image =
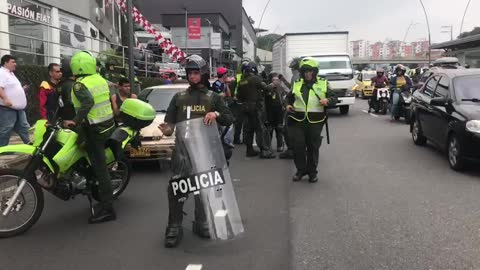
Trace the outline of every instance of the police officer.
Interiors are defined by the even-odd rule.
[[[203,118],[206,125],[208,125],[216,121],[223,126],[228,126],[232,124],[234,119],[233,115],[223,101],[222,97],[210,90],[206,87],[209,76],[209,68],[205,60],[197,55],[191,55],[186,60],[186,68],[187,76],[190,86],[187,90],[176,94],[172,99],[166,113],[165,120],[159,127],[165,136],[169,136],[173,134],[176,122],[177,123],[187,120],[187,107],[191,106],[191,119],[199,118]],[[165,235],[165,247],[169,248],[177,246],[181,241],[183,234],[182,224],[183,216],[183,202],[175,199],[171,185],[169,185],[168,190],[169,210],[168,223]],[[199,198],[195,196],[195,221],[193,227],[193,232],[203,238],[209,238],[208,224]],[[172,167],[173,175],[182,175],[182,164],[185,163],[180,155],[173,152]]]
[[[234,126],[234,144],[241,144],[245,142],[241,138],[242,132],[245,125],[244,124],[245,121],[241,106],[241,104],[238,100],[238,89],[240,82],[244,79],[242,71],[246,65],[247,66],[250,61],[246,59],[243,59],[240,68],[240,72],[236,73],[235,80],[231,85],[230,89],[234,89],[233,96],[233,101],[230,106],[231,110],[234,115],[235,119]]]
[[[57,118],[61,118],[63,120],[73,120],[75,114],[75,110],[72,102],[71,95],[72,90],[75,79],[72,73],[70,66],[70,56],[61,60],[61,68],[63,76],[62,80],[60,84],[56,89],[57,93],[62,99],[62,106],[59,106],[57,110]]]
[[[284,123],[285,121],[284,130],[284,137],[287,148],[287,150],[279,155],[280,160],[281,159],[292,159],[294,158],[293,151],[293,147],[288,135],[288,121],[290,121],[288,115],[288,113],[286,113]],[[290,83],[286,81],[286,80],[283,76],[282,79],[283,83],[289,88],[291,89],[294,82],[300,79],[299,65],[301,60],[301,58],[294,58],[291,62],[289,66],[289,69],[290,67],[292,73],[292,77]]]
[[[255,134],[257,143],[261,151],[260,154],[260,158],[267,159],[276,158],[270,149],[270,145],[269,133],[266,124],[267,122],[265,110],[265,96],[269,90],[267,86],[257,74],[258,74],[257,66],[253,61],[248,64],[243,66],[243,80],[240,81],[238,88],[238,99],[242,104],[242,110],[246,121],[245,134],[245,144],[247,148],[246,156],[251,157],[256,156],[260,153],[254,150],[253,145],[254,134]]]
[[[96,73],[96,59],[87,51],[79,51],[72,57],[70,65],[73,75],[76,76],[76,81],[73,85],[71,96],[73,105],[76,111],[76,116],[71,120],[64,121],[64,125],[70,127],[77,127],[80,134],[85,140],[85,147],[93,169],[95,182],[92,184],[97,186],[99,194],[100,200],[89,219],[89,224],[100,223],[117,219],[112,205],[113,199],[113,193],[106,162],[105,151],[105,143],[111,134],[115,126],[114,117],[110,101],[109,88],[106,80]]]
[[[319,71],[317,61],[312,58],[303,58],[300,63],[300,76],[302,78],[294,83],[292,92],[287,97],[288,101],[287,109],[290,113],[289,118],[289,134],[294,150],[294,160],[297,171],[293,178],[293,181],[300,181],[304,175],[308,175],[311,183],[318,182],[317,171],[319,152],[322,139],[321,134],[324,123],[327,119],[326,106],[337,104],[337,99],[333,92],[329,90],[327,81],[317,76]]]

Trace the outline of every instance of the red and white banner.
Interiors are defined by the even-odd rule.
[[[155,29],[149,21],[142,15],[138,9],[134,5],[133,12],[132,16],[134,21],[139,25],[146,31],[151,34],[155,36],[155,41],[159,43],[159,44],[166,54],[167,54],[175,61],[181,62],[187,55],[182,51],[169,40],[164,38],[159,31]],[[126,15],[127,12],[127,4],[125,0],[115,0],[115,2]],[[107,6],[114,0],[106,0],[105,6]]]
[[[188,18],[188,39],[193,40],[197,40],[201,39],[201,18]]]

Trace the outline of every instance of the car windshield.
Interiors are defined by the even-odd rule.
[[[315,57],[319,64],[319,69],[322,70],[343,69],[349,69],[351,68],[350,63],[350,61],[348,57]]]
[[[454,86],[456,98],[458,101],[462,101],[466,102],[480,100],[480,75],[475,75],[473,76],[466,76],[458,77],[454,79]]]
[[[371,80],[374,76],[375,78],[376,74],[365,73],[364,75],[363,73],[363,78],[364,82],[366,80]]]
[[[148,96],[147,99],[149,104],[150,104],[154,107],[157,112],[166,112],[167,109],[173,97],[177,92],[170,89],[164,89],[166,90],[160,89],[155,89],[157,90],[153,90]]]

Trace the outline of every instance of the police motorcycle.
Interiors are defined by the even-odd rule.
[[[201,223],[208,232],[203,234],[214,240],[229,240],[235,238],[244,232],[243,222],[241,218],[227,161],[222,144],[221,137],[231,137],[228,130],[220,136],[218,124],[205,125],[202,118],[180,122],[176,124],[176,144],[175,148],[176,154],[172,165],[178,169],[170,180],[170,184],[174,198],[180,202],[189,202],[189,204],[185,203],[184,212],[188,215],[193,212],[197,223]],[[193,192],[194,200],[186,200]]]
[[[389,105],[390,99],[390,90],[387,88],[377,88],[374,90],[376,93],[375,98],[368,101],[369,107],[369,113],[372,108],[376,112],[374,113],[379,113],[379,112],[384,115],[387,113]]]
[[[413,89],[411,88],[405,87],[403,88],[393,88],[392,91],[391,106],[392,118],[398,121],[402,116],[405,120],[405,123],[409,125],[410,121],[411,110],[410,106],[412,102],[412,95]],[[395,92],[399,93],[398,97],[399,97],[397,101],[393,95],[394,91]]]
[[[92,167],[96,164],[91,164],[81,139],[79,139],[79,133],[61,126],[61,119],[52,124],[48,124],[46,119],[37,121],[34,127],[33,144],[0,146],[0,154],[13,153],[27,154],[32,156],[24,170],[8,169],[0,169],[0,238],[12,237],[24,233],[34,225],[41,216],[44,204],[43,188],[58,198],[65,201],[72,199],[78,195],[84,195],[88,197],[90,204],[90,208],[93,212],[92,198],[98,201],[99,197],[97,186],[92,183],[93,177]],[[114,198],[119,197],[126,188],[129,182],[131,173],[129,163],[122,155],[124,149],[130,142],[134,147],[140,129],[150,124],[155,118],[155,111],[151,105],[136,99],[126,99],[121,107],[121,113],[124,120],[124,125],[117,127],[109,139],[105,148],[108,169],[112,185]]]

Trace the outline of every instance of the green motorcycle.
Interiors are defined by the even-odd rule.
[[[33,226],[42,214],[44,203],[43,188],[62,200],[69,200],[78,195],[87,195],[92,209],[92,198],[98,201],[99,197],[96,185],[91,184],[93,179],[92,165],[83,146],[77,142],[79,135],[74,131],[62,128],[59,124],[49,125],[46,120],[39,120],[35,125],[33,144],[13,145],[0,147],[0,154],[13,153],[19,153],[31,155],[31,159],[23,170],[7,169],[0,169],[0,238],[10,237],[22,234]],[[122,155],[124,148],[130,143],[135,144],[139,130],[153,121],[156,111],[148,104],[139,100],[127,99],[121,107],[122,115],[126,120],[125,124],[116,129],[105,147],[107,163],[112,185],[114,198],[120,196],[127,186],[130,180],[131,170],[129,163]]]

